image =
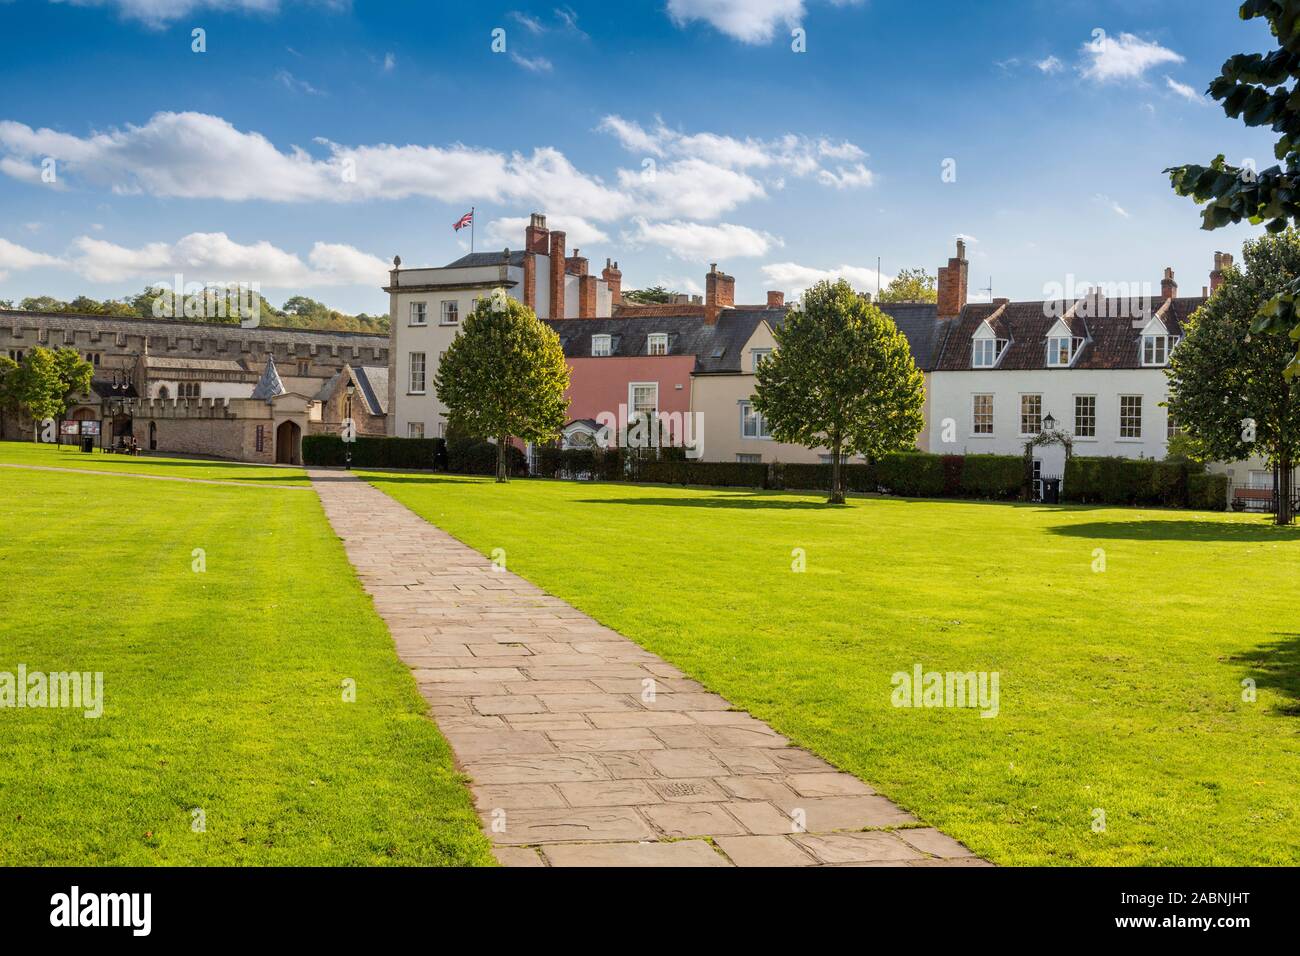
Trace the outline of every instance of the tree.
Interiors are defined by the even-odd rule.
[[[670,304],[678,293],[671,292],[661,285],[657,285],[646,289],[636,290],[629,290],[622,292],[621,296],[624,302],[635,304]]]
[[[928,274],[923,267],[913,269],[903,269],[881,292],[876,301],[881,302],[937,302],[937,277]]]
[[[856,292],[842,279],[833,284],[822,280],[804,293],[801,308],[792,310],[774,331],[777,349],[758,366],[754,407],[763,415],[775,440],[811,447],[827,447],[831,453],[832,474],[829,503],[844,504],[845,491],[841,461],[843,455],[861,454],[871,459],[912,446],[923,425],[924,377],[914,364],[907,341],[890,318]]]
[[[1276,523],[1290,524],[1291,476],[1300,442],[1300,384],[1280,374],[1292,357],[1292,348],[1282,336],[1253,334],[1249,331],[1259,304],[1300,277],[1300,232],[1289,230],[1244,244],[1244,270],[1228,269],[1222,287],[1189,319],[1183,339],[1171,355],[1167,373],[1170,383],[1169,411],[1191,437],[1196,453],[1218,460],[1237,461],[1259,454],[1279,469],[1280,499]]]
[[[0,356],[0,439],[4,438],[4,425],[6,413],[17,413],[21,406],[18,389],[19,383],[19,364],[7,356]]]
[[[538,320],[532,310],[497,289],[491,297],[481,300],[445,353],[433,381],[438,395],[449,411],[449,418],[473,434],[495,438],[497,445],[497,481],[509,481],[507,447],[512,438],[538,443],[554,440],[565,426],[568,402],[564,395],[569,383],[569,372],[558,335]]]
[[[63,400],[63,383],[55,353],[47,348],[37,346],[26,353],[22,362],[13,374],[14,401],[18,409],[25,412],[36,423],[61,415],[66,406]]]
[[[1208,94],[1220,102],[1227,116],[1240,119],[1249,127],[1268,126],[1280,134],[1273,151],[1280,163],[1259,171],[1247,160],[1240,167],[1227,164],[1222,153],[1207,166],[1189,164],[1167,169],[1174,191],[1206,206],[1202,214],[1203,228],[1209,230],[1244,221],[1265,225],[1268,232],[1277,234],[1300,219],[1300,96],[1287,83],[1300,78],[1300,0],[1246,0],[1238,10],[1243,21],[1264,17],[1280,46],[1266,55],[1256,53],[1231,55],[1209,86]],[[1300,341],[1300,312],[1297,308],[1300,288],[1300,275],[1257,306],[1251,329],[1255,334],[1290,331],[1291,339]],[[1284,373],[1289,377],[1300,371],[1300,349],[1296,350]]]
[[[55,415],[60,421],[77,394],[89,393],[94,370],[94,366],[86,360],[73,348],[62,347],[54,351],[55,368],[60,390],[58,394],[59,406]]]

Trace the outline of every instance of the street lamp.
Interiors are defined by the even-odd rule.
[[[1049,413],[1044,417],[1043,422],[1044,430],[1049,433],[1055,431],[1056,419]]]
[[[346,433],[351,421],[351,411],[352,397],[355,391],[355,383],[349,380],[346,386],[346,405],[344,426],[345,436],[345,469],[351,470],[351,443]]]

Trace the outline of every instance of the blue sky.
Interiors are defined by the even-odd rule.
[[[768,288],[792,291],[825,274],[845,274],[860,288],[874,287],[877,256],[887,277],[905,267],[943,265],[958,234],[970,236],[971,292],[992,283],[995,295],[1027,300],[1069,280],[1158,284],[1163,266],[1175,267],[1183,294],[1200,294],[1216,249],[1237,252],[1252,228],[1202,232],[1195,205],[1172,194],[1162,168],[1216,155],[1271,164],[1270,135],[1246,129],[1199,95],[1231,53],[1273,48],[1265,27],[1239,21],[1236,2],[1189,0],[934,2],[925,8],[907,0],[656,0],[649,2],[471,3],[262,0],[0,0],[0,34],[9,37],[0,77],[0,299],[37,294],[118,296],[182,273],[194,281],[258,281],[272,302],[302,292],[349,311],[385,311],[384,266],[397,253],[406,265],[446,263],[469,241],[450,225],[474,205],[477,249],[522,245],[521,217],[543,210],[597,266],[616,257],[627,288],[658,283],[697,292],[711,260],[736,276],[738,301],[762,301]],[[195,28],[205,30],[206,52],[192,52]],[[53,158],[56,180],[41,181],[42,162]],[[803,30],[805,53],[792,50],[794,29]],[[955,161],[955,181],[943,181],[944,160]]]

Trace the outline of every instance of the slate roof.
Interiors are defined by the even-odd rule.
[[[907,340],[916,366],[923,371],[931,371],[942,337],[943,325],[937,317],[937,303],[877,303],[878,307],[892,318]]]
[[[971,371],[971,337],[982,322],[991,318],[1000,338],[1010,339],[995,369],[1024,370],[1047,368],[1046,336],[1059,319],[1068,316],[1075,302],[1021,302],[968,304],[957,318],[944,321],[943,343],[935,352],[934,369],[938,371]],[[1085,340],[1071,367],[1078,369],[1141,369],[1140,342],[1143,327],[1153,314],[1162,320],[1171,336],[1183,335],[1183,324],[1206,300],[1202,297],[1186,297],[1167,300],[1107,299],[1104,309],[1092,309],[1103,314],[1080,314],[1077,308],[1069,323],[1076,334]]]
[[[151,355],[143,356],[144,365],[152,369],[220,371],[243,374],[249,373],[250,369],[243,363],[233,360],[162,356]]]
[[[505,252],[504,250],[493,252],[479,252],[467,254],[443,267],[445,268],[460,268],[490,266],[500,266],[505,260]],[[522,267],[525,255],[523,250],[509,252],[509,265]]]
[[[272,357],[268,357],[268,361],[260,379],[252,391],[251,398],[268,401],[279,395],[285,394],[286,390],[281,380]]]
[[[117,398],[138,398],[139,395],[133,383],[128,383],[125,389],[120,388],[114,389],[115,381],[107,379],[91,379],[91,391],[102,399]]]
[[[737,373],[742,370],[742,349],[761,321],[777,322],[784,314],[783,310],[748,310],[730,309],[722,312],[716,324],[710,325],[701,314],[670,315],[645,317],[545,320],[560,336],[565,355],[570,358],[592,357],[591,337],[598,334],[611,335],[611,356],[643,356],[647,354],[647,337],[653,333],[666,333],[668,337],[668,355],[692,355],[696,358],[694,374],[714,374]]]
[[[362,366],[353,368],[358,383],[372,414],[381,415],[387,415],[388,377],[389,369],[385,366]]]

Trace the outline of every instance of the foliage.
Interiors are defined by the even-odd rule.
[[[1193,479],[1203,475],[1203,466],[1185,461],[1158,461],[1151,459],[1132,459],[1113,457],[1089,457],[1075,456],[1066,463],[1062,492],[1062,500],[1090,504],[1189,507],[1192,499],[1189,493]],[[1197,481],[1198,501],[1203,501],[1207,482]],[[1212,508],[1223,511],[1226,501],[1226,484],[1223,495]]]
[[[635,290],[626,290],[621,293],[622,300],[626,303],[635,304],[668,304],[672,302],[677,294],[660,285],[656,285],[645,289]]]
[[[911,447],[923,425],[923,376],[914,363],[907,341],[890,318],[859,295],[842,279],[833,284],[823,280],[806,291],[801,308],[792,310],[774,332],[777,348],[758,368],[754,406],[763,415],[776,441],[829,449],[832,462],[829,502],[844,503],[844,490],[841,465],[843,456],[864,455],[870,459]]]
[[[636,461],[633,479],[640,482],[705,486],[762,488],[767,486],[768,469],[766,465],[759,463],[727,462],[708,462],[666,459],[644,459]]]
[[[618,448],[603,449],[595,446],[589,447],[562,449],[553,445],[538,447],[534,476],[545,478],[564,478],[575,479],[584,477],[596,480],[614,481],[623,479],[623,456]]]
[[[441,467],[445,470],[447,461],[445,440],[438,438],[419,439],[395,437],[359,436],[352,444],[352,467],[364,467],[430,470]],[[342,466],[347,462],[347,445],[339,435],[320,434],[303,436],[302,451],[304,465]]]
[[[937,280],[935,276],[928,274],[924,268],[904,268],[880,293],[875,302],[937,302]]]
[[[1205,206],[1202,216],[1203,228],[1209,230],[1244,221],[1265,225],[1269,233],[1279,233],[1300,220],[1300,97],[1287,84],[1300,79],[1300,0],[1246,0],[1238,10],[1243,21],[1264,17],[1279,47],[1267,54],[1237,54],[1229,57],[1207,90],[1229,117],[1240,119],[1248,127],[1268,126],[1278,135],[1273,154],[1280,163],[1259,171],[1248,165],[1232,166],[1220,154],[1207,166],[1189,164],[1166,169],[1175,192]],[[1254,332],[1290,332],[1291,339],[1300,341],[1300,312],[1296,311],[1300,288],[1300,276],[1292,275],[1285,289],[1276,291],[1259,309],[1254,318]],[[1295,351],[1286,371],[1290,377],[1300,368],[1300,350]]]
[[[479,302],[445,352],[433,381],[438,395],[459,428],[470,434],[497,439],[497,478],[508,481],[507,450],[513,438],[541,444],[556,439],[566,422],[569,371],[557,333],[537,319],[532,309],[498,291]]]

